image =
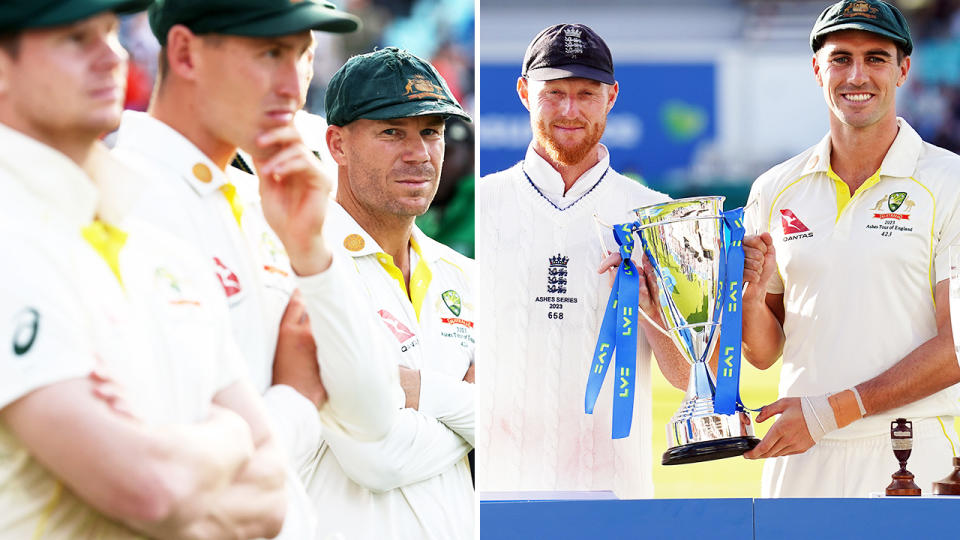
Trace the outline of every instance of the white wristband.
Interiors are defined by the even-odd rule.
[[[828,398],[830,394],[826,394],[821,396],[805,396],[800,398],[803,416],[809,433],[815,444],[828,433],[835,431],[838,427],[833,410],[829,403]]]

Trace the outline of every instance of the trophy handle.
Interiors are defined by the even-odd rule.
[[[615,252],[608,248],[604,240],[601,228],[602,227],[613,230],[613,225],[607,223],[600,218],[595,212],[593,216],[598,239],[604,253],[609,254]],[[658,331],[665,336],[672,338],[671,333],[663,328],[663,327],[652,319],[642,308],[638,310],[643,318]]]

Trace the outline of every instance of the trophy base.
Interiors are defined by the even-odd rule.
[[[695,442],[671,448],[664,453],[662,459],[662,465],[676,465],[714,460],[738,456],[752,449],[759,444],[760,438],[748,436],[737,437]]]
[[[914,481],[914,475],[902,469],[892,475],[892,481],[885,491],[886,496],[921,496],[921,489]]]
[[[954,471],[944,479],[933,483],[933,493],[936,495],[960,495],[960,458],[954,456],[953,461]]]

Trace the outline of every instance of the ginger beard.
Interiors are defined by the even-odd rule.
[[[581,141],[572,145],[566,145],[554,139],[544,122],[543,118],[538,118],[533,127],[534,137],[539,146],[544,148],[552,160],[564,166],[574,165],[582,161],[587,155],[600,141],[605,129],[606,115],[602,115],[598,122],[590,123],[585,121],[577,122],[556,122],[552,124],[561,127],[585,127],[585,134]]]

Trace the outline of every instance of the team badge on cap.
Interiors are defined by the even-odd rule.
[[[430,98],[442,100],[447,98],[442,88],[434,84],[419,74],[407,80],[404,94],[407,99],[412,100],[416,100]]]

